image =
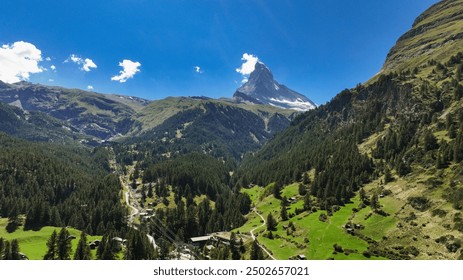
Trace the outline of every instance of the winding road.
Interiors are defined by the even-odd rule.
[[[266,222],[264,218],[256,209],[257,208],[253,208],[253,210],[261,219],[263,223],[260,225],[254,228],[250,231],[251,236],[253,240],[256,240],[254,233],[255,230],[262,227],[266,225]],[[257,239],[257,243],[260,248],[273,260],[276,260],[273,256],[265,247],[260,244],[258,240]]]

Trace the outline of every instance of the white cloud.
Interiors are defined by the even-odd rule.
[[[67,63],[71,61],[79,65],[83,65],[82,66],[80,69],[84,71],[89,72],[91,71],[91,68],[97,68],[97,66],[91,59],[87,58],[84,59],[74,54],[71,54],[71,56],[63,62]]]
[[[259,60],[257,56],[251,54],[245,53],[244,53],[241,59],[242,61],[246,61],[241,65],[241,67],[236,69],[236,72],[240,73],[243,75],[247,75],[251,74],[254,70],[255,69],[255,65],[258,61]]]
[[[84,61],[82,68],[83,70],[87,72],[91,71],[90,67],[91,68],[97,68],[97,65],[90,59],[86,58]]]
[[[50,68],[51,70],[56,71],[56,66],[55,65],[51,65]]]
[[[46,57],[45,59],[46,61],[50,61],[53,60],[49,57]]]
[[[124,69],[119,72],[119,75],[118,75],[111,77],[112,82],[113,81],[118,81],[121,83],[125,83],[128,79],[133,77],[136,73],[140,71],[139,67],[142,65],[138,62],[134,62],[130,60],[124,59],[123,61],[118,64]]]
[[[0,49],[0,80],[7,83],[14,83],[23,80],[28,80],[31,74],[43,72],[43,68],[39,64],[42,59],[41,54],[41,50],[37,49],[33,44],[19,40],[11,45],[3,45]]]
[[[91,85],[89,85],[88,84],[87,89],[93,91],[94,89],[95,88]]]
[[[47,81],[51,82],[54,82],[54,79],[50,79]]]
[[[199,73],[200,74],[204,73],[204,72],[201,68],[200,66],[194,66],[195,72]]]

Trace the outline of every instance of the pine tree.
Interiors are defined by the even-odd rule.
[[[454,145],[454,160],[457,162],[459,162],[463,160],[463,125],[460,125],[460,126],[457,137],[455,138]]]
[[[375,192],[372,196],[371,201],[371,205],[372,209],[376,210],[380,208],[379,199],[377,192],[376,194]]]
[[[273,190],[273,194],[275,198],[280,199],[281,199],[281,191],[283,187],[283,183],[280,181],[276,181],[278,182],[275,182]]]
[[[267,229],[268,231],[272,231],[276,230],[276,225],[277,225],[276,221],[271,213],[269,213],[267,217]]]
[[[4,239],[0,237],[0,260],[3,254],[5,245],[5,241]]]
[[[57,233],[55,229],[47,242],[47,252],[44,257],[43,259],[46,260],[55,260],[57,257]]]
[[[149,198],[153,198],[153,188],[152,183],[149,183],[148,187],[148,191],[147,195]]]
[[[250,255],[250,259],[253,260],[263,260],[264,258],[262,250],[259,245],[258,246],[257,240],[254,240],[252,244]]]
[[[363,204],[368,205],[370,203],[365,191],[363,188],[360,188],[359,193],[360,198]]]
[[[311,202],[310,195],[307,193],[304,197],[304,202],[303,207],[305,211],[309,210],[311,207]]]
[[[236,238],[236,234],[233,232],[232,231],[230,238],[230,250],[232,255],[232,259],[235,260],[239,260],[241,257],[240,253],[237,247]]]
[[[299,195],[304,196],[307,194],[307,190],[305,185],[300,183],[298,187],[298,189]]]
[[[59,233],[57,239],[57,259],[60,260],[68,260],[70,259],[71,249],[71,242],[70,235],[68,231],[64,226]]]
[[[9,241],[5,241],[4,248],[3,260],[11,260],[12,258],[11,250],[11,246]]]
[[[74,256],[74,260],[90,260],[91,258],[90,249],[88,245],[87,244],[87,236],[85,232],[83,231],[82,230],[80,237]]]
[[[282,221],[284,221],[288,220],[288,215],[286,207],[283,202],[281,205],[281,207],[280,216]]]
[[[13,239],[11,243],[11,260],[19,260],[21,259],[20,252],[19,243],[17,239]]]
[[[433,134],[430,130],[427,130],[424,137],[424,145],[425,151],[428,151],[433,150],[438,148],[438,145],[436,137]]]
[[[392,181],[393,181],[394,177],[393,177],[389,168],[387,167],[386,166],[384,173],[384,183],[386,184]]]

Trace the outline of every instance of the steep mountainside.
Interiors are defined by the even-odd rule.
[[[329,221],[331,215],[342,218],[336,212],[350,207],[354,203],[351,215],[345,217],[341,234],[352,235],[358,242],[366,242],[368,249],[363,252],[364,257],[375,256],[396,259],[454,259],[463,257],[461,247],[463,232],[461,211],[463,203],[463,79],[463,53],[459,52],[463,47],[463,43],[454,32],[461,32],[461,20],[453,20],[463,13],[463,1],[442,1],[432,7],[417,19],[411,31],[405,34],[391,51],[385,66],[386,72],[377,76],[368,83],[340,93],[325,105],[297,117],[290,127],[264,146],[255,156],[248,157],[241,166],[236,177],[239,186],[257,185],[266,186],[273,182],[280,186],[300,181],[308,193],[304,201],[304,208],[295,210],[291,220],[297,228],[312,215],[320,215],[320,222]],[[327,245],[337,253],[350,246],[347,242]],[[308,239],[312,240],[318,236],[308,229]],[[429,42],[435,42],[427,52],[415,52],[429,47]],[[326,255],[338,259],[335,253]],[[322,214],[314,214],[319,210],[323,210]]]
[[[121,102],[113,99],[123,99],[119,98],[109,98],[105,95],[79,90],[57,87],[45,86],[23,82],[14,84],[8,84],[2,83],[0,86],[0,102],[13,105],[27,112],[41,112],[65,123],[70,129],[91,137],[97,140],[106,140],[118,135],[126,134],[134,123],[131,116],[135,114],[133,106],[142,106],[143,102],[130,100],[130,102],[126,100]],[[125,104],[132,103],[132,106]]]
[[[430,8],[418,17],[413,24],[412,28],[400,37],[394,47],[390,50],[383,68],[384,72],[399,71],[407,69],[412,69],[421,65],[432,59],[441,62],[446,60],[451,56],[463,50],[463,45],[461,42],[463,39],[463,1],[459,0],[453,0],[451,1],[441,1]]]
[[[251,73],[247,82],[237,89],[233,96],[234,101],[255,104],[264,104],[276,107],[302,111],[306,111],[315,108],[316,106],[312,101],[303,95],[292,90],[274,80],[273,75],[269,69],[263,63],[258,61],[255,66],[255,70]]]
[[[0,131],[19,138],[35,141],[62,143],[70,143],[76,140],[83,140],[87,138],[74,129],[74,132],[70,126],[66,123],[41,112],[26,112],[18,107],[0,103]]]

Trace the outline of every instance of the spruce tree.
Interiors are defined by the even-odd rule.
[[[267,217],[267,229],[268,231],[272,231],[276,230],[276,225],[277,225],[276,221],[271,213],[269,213]]]
[[[68,260],[70,259],[71,249],[71,242],[70,235],[68,231],[64,226],[59,233],[57,239],[57,259],[60,260]]]
[[[85,232],[83,231],[82,230],[80,237],[74,256],[74,260],[90,260],[91,258],[90,249],[88,245],[87,244],[87,236]]]
[[[0,238],[0,260],[2,255],[3,255],[5,244],[5,240],[2,238]]]
[[[21,259],[20,252],[19,243],[17,239],[13,239],[11,243],[11,260],[19,260]]]
[[[57,257],[57,233],[55,229],[47,242],[47,252],[44,257],[43,259],[46,260],[55,260]]]
[[[250,255],[250,259],[253,260],[263,260],[264,258],[262,250],[259,245],[258,246],[257,240],[254,240],[252,244]]]
[[[232,231],[230,238],[230,250],[232,255],[232,259],[235,260],[239,260],[241,257],[240,253],[237,247],[236,238],[236,234],[233,232]]]
[[[282,203],[281,206],[280,216],[282,221],[284,221],[288,220],[288,216],[286,207],[284,203]]]
[[[4,248],[3,260],[11,260],[12,258],[11,250],[11,246],[9,241],[5,241]]]
[[[275,182],[273,190],[273,194],[275,198],[280,199],[281,199],[281,191],[283,187],[283,183],[280,181],[276,181],[278,182]]]

